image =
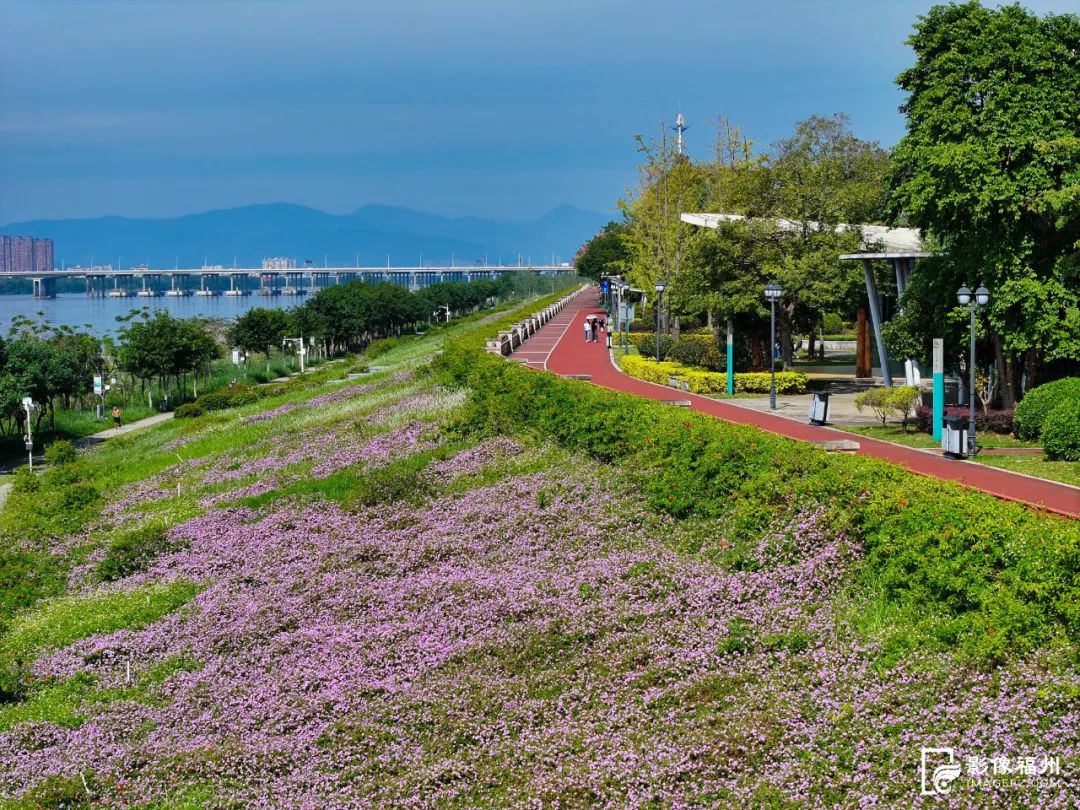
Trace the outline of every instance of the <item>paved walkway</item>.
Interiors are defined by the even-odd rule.
[[[174,415],[172,411],[157,414],[123,425],[119,429],[113,428],[107,429],[76,440],[74,444],[78,446],[86,446],[95,444],[108,439],[122,435],[172,419]]]
[[[1035,478],[972,462],[947,460],[940,455],[860,436],[825,427],[818,427],[733,404],[682,392],[626,376],[614,367],[604,343],[585,343],[583,320],[587,314],[598,312],[598,290],[591,288],[580,295],[526,343],[513,357],[524,357],[530,367],[545,368],[561,375],[588,374],[594,384],[658,400],[690,400],[692,409],[732,422],[753,425],[770,432],[807,442],[854,440],[860,444],[858,453],[899,464],[914,472],[954,481],[1005,499],[1023,502],[1071,517],[1080,517],[1080,488]]]
[[[828,410],[830,421],[847,425],[881,425],[880,421],[868,407],[861,413],[854,404],[858,393],[846,391],[831,392]],[[786,394],[777,394],[777,408],[773,415],[804,422],[808,419],[809,406],[812,399],[812,394],[793,395]],[[768,394],[754,397],[741,397],[736,401],[730,403],[764,412],[770,412]],[[914,421],[914,417],[910,417],[909,422]]]
[[[133,422],[118,429],[112,428],[74,440],[74,444],[78,447],[90,446],[167,420],[173,418],[173,412],[168,412],[155,415]],[[0,471],[4,474],[9,474],[19,467],[25,466],[27,460],[23,457],[19,459],[11,459]],[[0,507],[1,509],[10,491],[11,483],[0,484]],[[34,453],[35,471],[40,463],[44,469],[44,454]]]
[[[521,347],[512,354],[510,359],[522,362],[532,368],[546,369],[548,359],[571,325],[577,325],[579,343],[584,340],[584,325],[577,316],[582,312],[580,302],[588,301],[590,305],[588,312],[594,311],[598,294],[590,289],[582,292],[541,329],[527,340]],[[603,345],[598,342],[595,346]]]

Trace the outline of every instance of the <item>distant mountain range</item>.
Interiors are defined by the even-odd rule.
[[[302,206],[283,203],[245,206],[171,218],[132,218],[112,216],[93,219],[37,220],[0,225],[0,234],[36,236],[54,239],[56,264],[116,264],[121,258],[125,267],[145,263],[153,267],[196,267],[208,264],[260,266],[263,257],[278,256],[295,257],[299,266],[308,258],[315,264],[351,265],[358,259],[365,266],[385,266],[388,254],[394,266],[417,265],[423,253],[424,264],[473,264],[486,256],[489,263],[526,261],[531,257],[533,263],[550,262],[553,254],[562,262],[570,261],[580,245],[594,235],[612,216],[562,205],[533,221],[495,221],[472,217],[450,218],[395,207],[368,205],[341,216]]]

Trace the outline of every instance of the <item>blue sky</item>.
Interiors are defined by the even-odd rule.
[[[258,202],[289,201],[342,213],[368,203],[399,205],[445,214],[527,220],[563,202],[598,211],[608,211],[635,176],[634,134],[654,134],[681,109],[688,121],[690,152],[707,155],[716,116],[725,114],[764,146],[786,135],[795,121],[813,114],[849,113],[857,134],[890,146],[903,134],[894,77],[912,61],[904,42],[914,20],[932,4],[910,0],[679,0],[206,0],[0,0],[0,223],[42,217],[81,217],[108,214],[164,216]],[[1041,12],[1074,10],[1076,0],[1039,0],[1024,4]]]

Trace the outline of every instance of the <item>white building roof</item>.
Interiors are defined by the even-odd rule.
[[[855,254],[842,254],[840,259],[917,258],[934,255],[925,250],[920,232],[912,228],[894,228],[878,225],[852,225],[844,223],[835,226],[827,226],[813,221],[809,226],[815,230],[832,227],[837,231],[859,228],[862,235],[862,252]],[[752,219],[742,215],[722,213],[685,213],[680,216],[682,221],[693,225],[716,229],[721,222],[730,222]],[[769,221],[782,230],[800,230],[805,226],[802,221],[779,218],[758,221]]]

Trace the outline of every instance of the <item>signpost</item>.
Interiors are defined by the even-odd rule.
[[[283,338],[282,345],[283,349],[286,343],[296,343],[298,346],[298,350],[300,369],[300,373],[304,373],[305,369],[305,358],[307,351],[304,338],[302,336],[297,338]]]
[[[933,410],[932,433],[934,441],[941,441],[943,421],[944,401],[943,354],[943,339],[933,339]]]
[[[734,395],[734,360],[733,337],[733,322],[729,319],[727,322],[727,334],[726,347],[727,349],[726,370],[727,395]]]
[[[30,471],[33,472],[33,444],[31,414],[34,409],[32,398],[27,396],[22,399],[22,404],[26,412],[26,417],[27,433],[25,439],[25,448],[28,453],[28,462]]]
[[[623,331],[623,348],[629,348],[630,343],[629,338],[629,325],[634,320],[635,314],[635,305],[625,300],[621,305],[622,309],[620,315],[620,319]]]
[[[95,375],[93,379],[94,394],[102,400],[97,406],[97,418],[101,420],[104,416],[104,406],[105,400],[104,393],[105,387],[103,381],[103,377],[100,375]]]

